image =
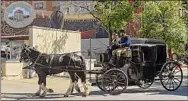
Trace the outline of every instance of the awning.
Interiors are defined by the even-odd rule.
[[[29,38],[29,36],[27,35],[11,35],[1,34],[0,38],[1,37],[3,39],[7,39],[20,40],[28,40]]]
[[[93,30],[89,30],[87,31],[81,32],[81,38],[84,39],[95,38],[96,36],[96,30],[94,28]]]

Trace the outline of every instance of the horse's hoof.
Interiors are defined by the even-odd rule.
[[[40,93],[35,93],[34,96],[40,96]]]
[[[67,93],[66,95],[65,93],[64,97],[68,97]]]
[[[43,98],[45,97],[45,95],[41,95],[38,97]]]
[[[42,98],[46,97],[42,95],[38,97]]]
[[[54,92],[52,88],[51,90],[49,87],[48,91],[49,93],[53,93]]]
[[[83,94],[82,97],[87,97],[87,95],[85,94]]]

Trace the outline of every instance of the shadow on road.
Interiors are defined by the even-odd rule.
[[[167,95],[173,95],[184,96],[188,96],[188,85],[182,85],[178,90],[174,91],[165,91],[167,90],[151,93],[153,94],[148,94],[151,95],[160,95],[158,94]]]
[[[159,94],[164,95],[174,95],[183,96],[187,96],[188,95],[188,91],[187,88],[188,90],[188,85],[182,85],[178,90],[174,91],[168,91],[164,89],[151,88],[145,89],[138,88],[132,89],[128,89],[123,93],[148,93],[145,95],[161,95]]]
[[[38,97],[40,96],[34,96],[34,94],[32,93],[1,93],[1,98],[12,99],[18,100],[29,99],[50,99],[63,98],[63,94],[46,94],[48,95],[43,98]],[[74,96],[70,96],[68,97],[72,97]]]

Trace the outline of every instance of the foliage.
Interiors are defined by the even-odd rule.
[[[105,26],[106,27],[111,27],[113,29],[122,29],[124,26],[124,22],[125,22],[131,19],[132,17],[132,7],[128,1],[127,0],[117,1],[108,0],[104,2],[96,2],[94,14],[102,21]],[[109,25],[110,22],[110,26]]]
[[[163,40],[167,43],[168,47],[171,48],[176,52],[182,52],[183,50],[182,44],[186,39],[186,28],[184,23],[182,20],[179,16],[179,6],[178,1],[147,1],[145,5],[145,7],[144,11],[142,15],[142,21],[141,36],[144,37],[151,38],[155,38]]]
[[[109,34],[109,36],[111,36],[113,30],[117,30],[124,29],[125,26],[124,26],[126,22],[132,19],[133,6],[130,4],[128,0],[98,0],[94,1],[94,10],[90,10],[90,9],[84,6],[78,6],[80,5],[71,4],[77,7],[79,7],[88,11],[93,17],[99,21],[99,23],[97,23],[106,30]],[[110,38],[110,43],[111,41],[111,37],[108,38]]]
[[[138,8],[141,7],[141,0],[135,0],[133,6],[134,8]]]
[[[183,18],[183,19],[186,25],[187,32],[186,36],[187,34],[187,38],[186,43],[188,43],[188,16],[184,17]],[[188,11],[188,1],[186,0],[184,0],[183,4],[182,5],[183,8]]]
[[[94,5],[95,10],[92,12],[95,18],[97,18],[107,30],[111,35],[112,31],[113,30],[117,30],[124,29],[125,26],[124,26],[126,22],[132,19],[132,13],[133,9],[132,5],[127,1],[129,0],[120,0],[116,1],[108,0],[102,1],[100,0],[95,2],[95,7]]]
[[[183,7],[188,10],[188,1],[187,0],[183,0],[182,3],[183,3]]]

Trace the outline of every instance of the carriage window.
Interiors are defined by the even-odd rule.
[[[155,61],[155,48],[153,47],[142,47],[143,55],[143,60],[146,61]]]

